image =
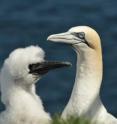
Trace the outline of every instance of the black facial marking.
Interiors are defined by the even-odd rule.
[[[85,33],[83,32],[77,32],[79,33],[76,32],[72,34],[81,39],[85,39]]]
[[[29,73],[34,73],[37,74],[35,73],[39,74],[37,72],[37,68],[42,65],[40,64],[42,63],[36,63],[34,64],[30,64],[29,67],[29,71],[30,69]]]
[[[81,41],[88,45],[89,46],[90,46],[85,37],[85,33],[83,32],[75,32],[71,34],[78,38],[82,40]]]

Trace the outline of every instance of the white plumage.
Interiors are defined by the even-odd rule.
[[[0,86],[2,101],[4,103],[6,110],[1,113],[0,116],[0,124],[47,124],[49,123],[51,119],[49,114],[45,112],[40,97],[36,94],[35,89],[35,84],[37,81],[37,80],[41,78],[41,76],[37,79],[36,75],[29,74],[29,67],[28,69],[29,64],[40,62],[43,62],[44,60],[44,52],[40,47],[36,46],[29,46],[31,47],[21,48],[17,49],[13,51],[5,61],[1,70],[0,81]]]
[[[66,119],[70,116],[74,116],[77,117],[82,116],[85,118],[89,119],[93,122],[96,122],[94,121],[104,124],[117,124],[117,120],[115,117],[108,113],[106,109],[102,103],[100,97],[100,85],[101,87],[103,69],[102,64],[102,54],[101,49],[100,38],[96,31],[91,28],[87,26],[79,26],[71,28],[68,32],[58,34],[50,35],[47,39],[56,42],[63,42],[69,44],[70,44],[74,47],[77,54],[78,61],[77,62],[76,77],[75,82],[71,96],[69,101],[62,114],[62,118]]]

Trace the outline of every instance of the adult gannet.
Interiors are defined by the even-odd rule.
[[[48,40],[70,44],[74,47],[77,54],[78,59],[77,64],[77,71],[76,75],[75,82],[71,96],[70,100],[69,101],[62,114],[62,118],[66,119],[67,118],[70,116],[75,116],[77,117],[82,116],[89,119],[93,122],[96,122],[94,121],[104,124],[117,124],[117,120],[115,117],[108,113],[106,109],[102,103],[99,95],[100,91],[100,88],[102,80],[102,71],[103,73],[102,64],[102,54],[101,49],[100,38],[97,32],[91,28],[87,26],[78,26],[72,28],[67,32],[58,34],[50,35],[48,38]]]
[[[44,60],[44,52],[40,47],[36,46],[31,46],[24,48],[20,48],[13,51],[5,61],[1,70],[0,79],[0,85],[2,102],[3,102],[6,108],[6,110],[0,113],[0,124],[48,124],[51,120],[49,113],[46,113],[42,104],[40,97],[36,94],[35,89],[35,83],[46,73],[50,70],[61,67],[67,66],[70,64],[66,62],[51,62]]]

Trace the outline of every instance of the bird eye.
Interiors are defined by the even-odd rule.
[[[40,63],[36,63],[34,64],[30,64],[28,67],[30,71],[29,73],[33,72],[37,67],[37,66],[42,65]]]
[[[73,34],[77,37],[81,39],[85,39],[85,33],[84,32],[80,32],[76,33],[76,32]]]

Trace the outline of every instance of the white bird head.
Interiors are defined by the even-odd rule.
[[[96,31],[93,29],[87,26],[77,26],[75,27],[74,27],[68,30],[67,32],[58,34],[50,35],[48,38],[48,40],[56,42],[61,42],[73,45],[76,49],[76,47],[80,49],[80,50],[84,50],[85,47],[85,51],[88,47],[88,49],[90,48],[94,50],[96,50],[99,46],[100,48],[100,38]]]
[[[5,61],[3,67],[1,71],[1,83],[9,82],[13,81],[19,83],[17,82],[22,83],[28,84],[32,84],[34,83],[50,70],[57,68],[64,67],[64,66],[68,66],[71,64],[67,62],[50,62],[45,60],[44,57],[45,56],[44,52],[40,47],[36,46],[29,46],[31,47],[21,48],[17,49],[13,51]]]

